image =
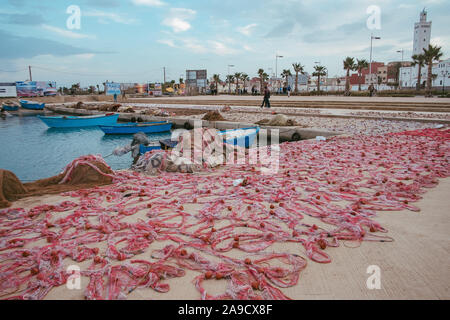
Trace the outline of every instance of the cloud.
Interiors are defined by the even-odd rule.
[[[182,41],[185,48],[195,53],[207,53],[208,51],[208,49],[201,43],[198,40],[194,39],[184,39],[180,41]]]
[[[219,41],[217,40],[209,40],[201,41],[195,38],[188,38],[190,39],[182,38],[176,39],[168,39],[158,40],[158,42],[166,45],[173,48],[180,48],[196,53],[200,54],[204,54],[208,53],[222,56],[229,55],[238,54],[239,50],[229,45],[229,39],[224,39]],[[245,50],[252,50],[247,45]]]
[[[156,42],[163,44],[170,46],[168,47],[174,47],[172,48],[178,47],[175,44],[174,40],[168,39],[162,39],[164,40],[159,40]]]
[[[136,5],[141,6],[159,7],[167,5],[166,4],[166,3],[160,0],[132,0],[131,2]]]
[[[192,28],[189,20],[195,19],[196,11],[190,9],[180,8],[171,8],[169,14],[169,16],[163,20],[162,24],[166,26],[171,27],[175,33],[184,32]]]
[[[289,20],[287,20],[282,22],[276,26],[269,32],[266,34],[265,38],[278,38],[283,37],[292,33],[296,24],[295,21]]]
[[[75,57],[86,60],[90,60],[94,58],[95,56],[95,54],[93,53],[83,53],[85,54],[81,54],[75,55]]]
[[[107,8],[118,7],[120,6],[120,2],[117,0],[87,0],[85,1],[86,5],[98,7]]]
[[[44,25],[41,26],[46,30],[53,32],[67,38],[76,39],[95,39],[96,37],[92,35],[87,35],[78,33],[68,30],[44,24]]]
[[[238,51],[236,49],[229,47],[223,43],[218,41],[208,41],[210,49],[211,47],[212,52],[218,55],[229,55],[236,54]]]
[[[119,15],[119,14],[107,12],[96,10],[92,11],[83,12],[84,17],[85,16],[91,17],[95,17],[99,18],[99,22],[102,23],[106,24],[110,22],[110,21],[121,24],[132,24],[136,22],[136,20],[132,18],[126,18]]]
[[[238,27],[237,30],[240,33],[244,35],[249,36],[251,35],[253,29],[259,25],[255,24],[250,24],[246,26],[242,27]]]
[[[0,50],[0,59],[8,59],[31,58],[42,55],[63,56],[84,55],[89,54],[100,53],[93,50],[86,49],[64,44],[56,41],[33,37],[27,37],[19,36],[0,30],[0,37],[2,40],[2,47],[9,49],[7,50]]]
[[[41,15],[37,14],[31,14],[9,13],[0,13],[0,23],[10,24],[23,25],[34,26],[43,24],[45,21],[43,17]]]

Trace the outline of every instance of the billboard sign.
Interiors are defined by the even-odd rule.
[[[37,85],[38,84],[34,81],[28,81],[24,82],[16,82],[16,86],[17,94],[18,97],[34,97],[38,96]]]
[[[57,95],[56,82],[54,81],[37,81],[36,84],[37,91],[38,95],[43,96],[53,96]]]
[[[106,95],[116,95],[114,94],[120,95],[121,91],[121,84],[119,83],[111,83],[107,82],[105,85],[105,91]]]
[[[149,95],[158,96],[162,96],[162,84],[158,83],[154,83],[156,84],[150,84],[149,87]]]
[[[149,90],[149,88],[148,84],[142,84],[136,83],[134,84],[135,92],[138,94],[147,94]]]
[[[14,83],[0,83],[0,97],[17,97],[16,84]]]

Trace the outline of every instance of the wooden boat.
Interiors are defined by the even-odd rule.
[[[32,110],[43,110],[45,107],[45,103],[39,104],[41,103],[30,101],[24,100],[20,100],[20,105],[21,103],[22,108]]]
[[[250,128],[242,128],[230,130],[221,131],[218,133],[224,137],[224,143],[230,144],[238,146],[245,148],[250,148],[255,142],[257,136],[260,130],[260,127],[252,127]]]
[[[107,126],[100,126],[100,128],[105,134],[112,135],[128,135],[135,134],[139,132],[147,133],[157,133],[170,131],[172,127],[172,123],[165,121],[159,122],[135,123],[130,123],[118,124]]]
[[[10,103],[6,102],[2,104],[2,109],[6,111],[18,111],[19,107],[20,106],[14,103]]]
[[[111,114],[105,114],[90,116],[38,116],[48,127],[53,128],[68,128],[91,127],[105,125],[112,125],[116,124],[119,116],[119,114],[109,113]]]
[[[161,146],[155,145],[148,146],[140,145],[140,154],[144,154],[151,151],[156,150],[161,150]]]

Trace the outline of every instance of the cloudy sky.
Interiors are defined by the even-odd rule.
[[[185,69],[207,68],[210,77],[214,72],[226,77],[228,64],[235,65],[231,72],[245,72],[254,77],[258,69],[263,68],[269,73],[275,73],[275,57],[277,53],[284,57],[278,61],[279,74],[294,62],[301,62],[310,73],[317,61],[326,66],[330,76],[343,74],[342,61],[346,56],[369,59],[371,32],[383,39],[374,42],[374,60],[388,62],[402,59],[397,50],[404,50],[406,59],[411,56],[414,22],[418,21],[420,11],[426,6],[429,18],[433,21],[432,43],[442,46],[447,58],[450,50],[449,32],[450,0],[249,0],[50,0],[2,0],[0,11],[0,81],[16,81],[28,79],[27,66],[33,66],[33,80],[56,80],[60,86],[80,82],[83,86],[99,84],[107,80],[119,82],[162,81],[164,65],[168,80],[176,80],[185,75]],[[81,9],[80,29],[69,29],[66,22],[71,15],[67,13],[68,6],[76,5]],[[378,6],[380,10],[380,29],[369,30],[367,21],[374,22],[375,15],[367,13],[368,7]]]

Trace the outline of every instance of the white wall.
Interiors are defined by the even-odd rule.
[[[0,84],[0,97],[17,97],[17,94],[16,87],[17,86]]]

